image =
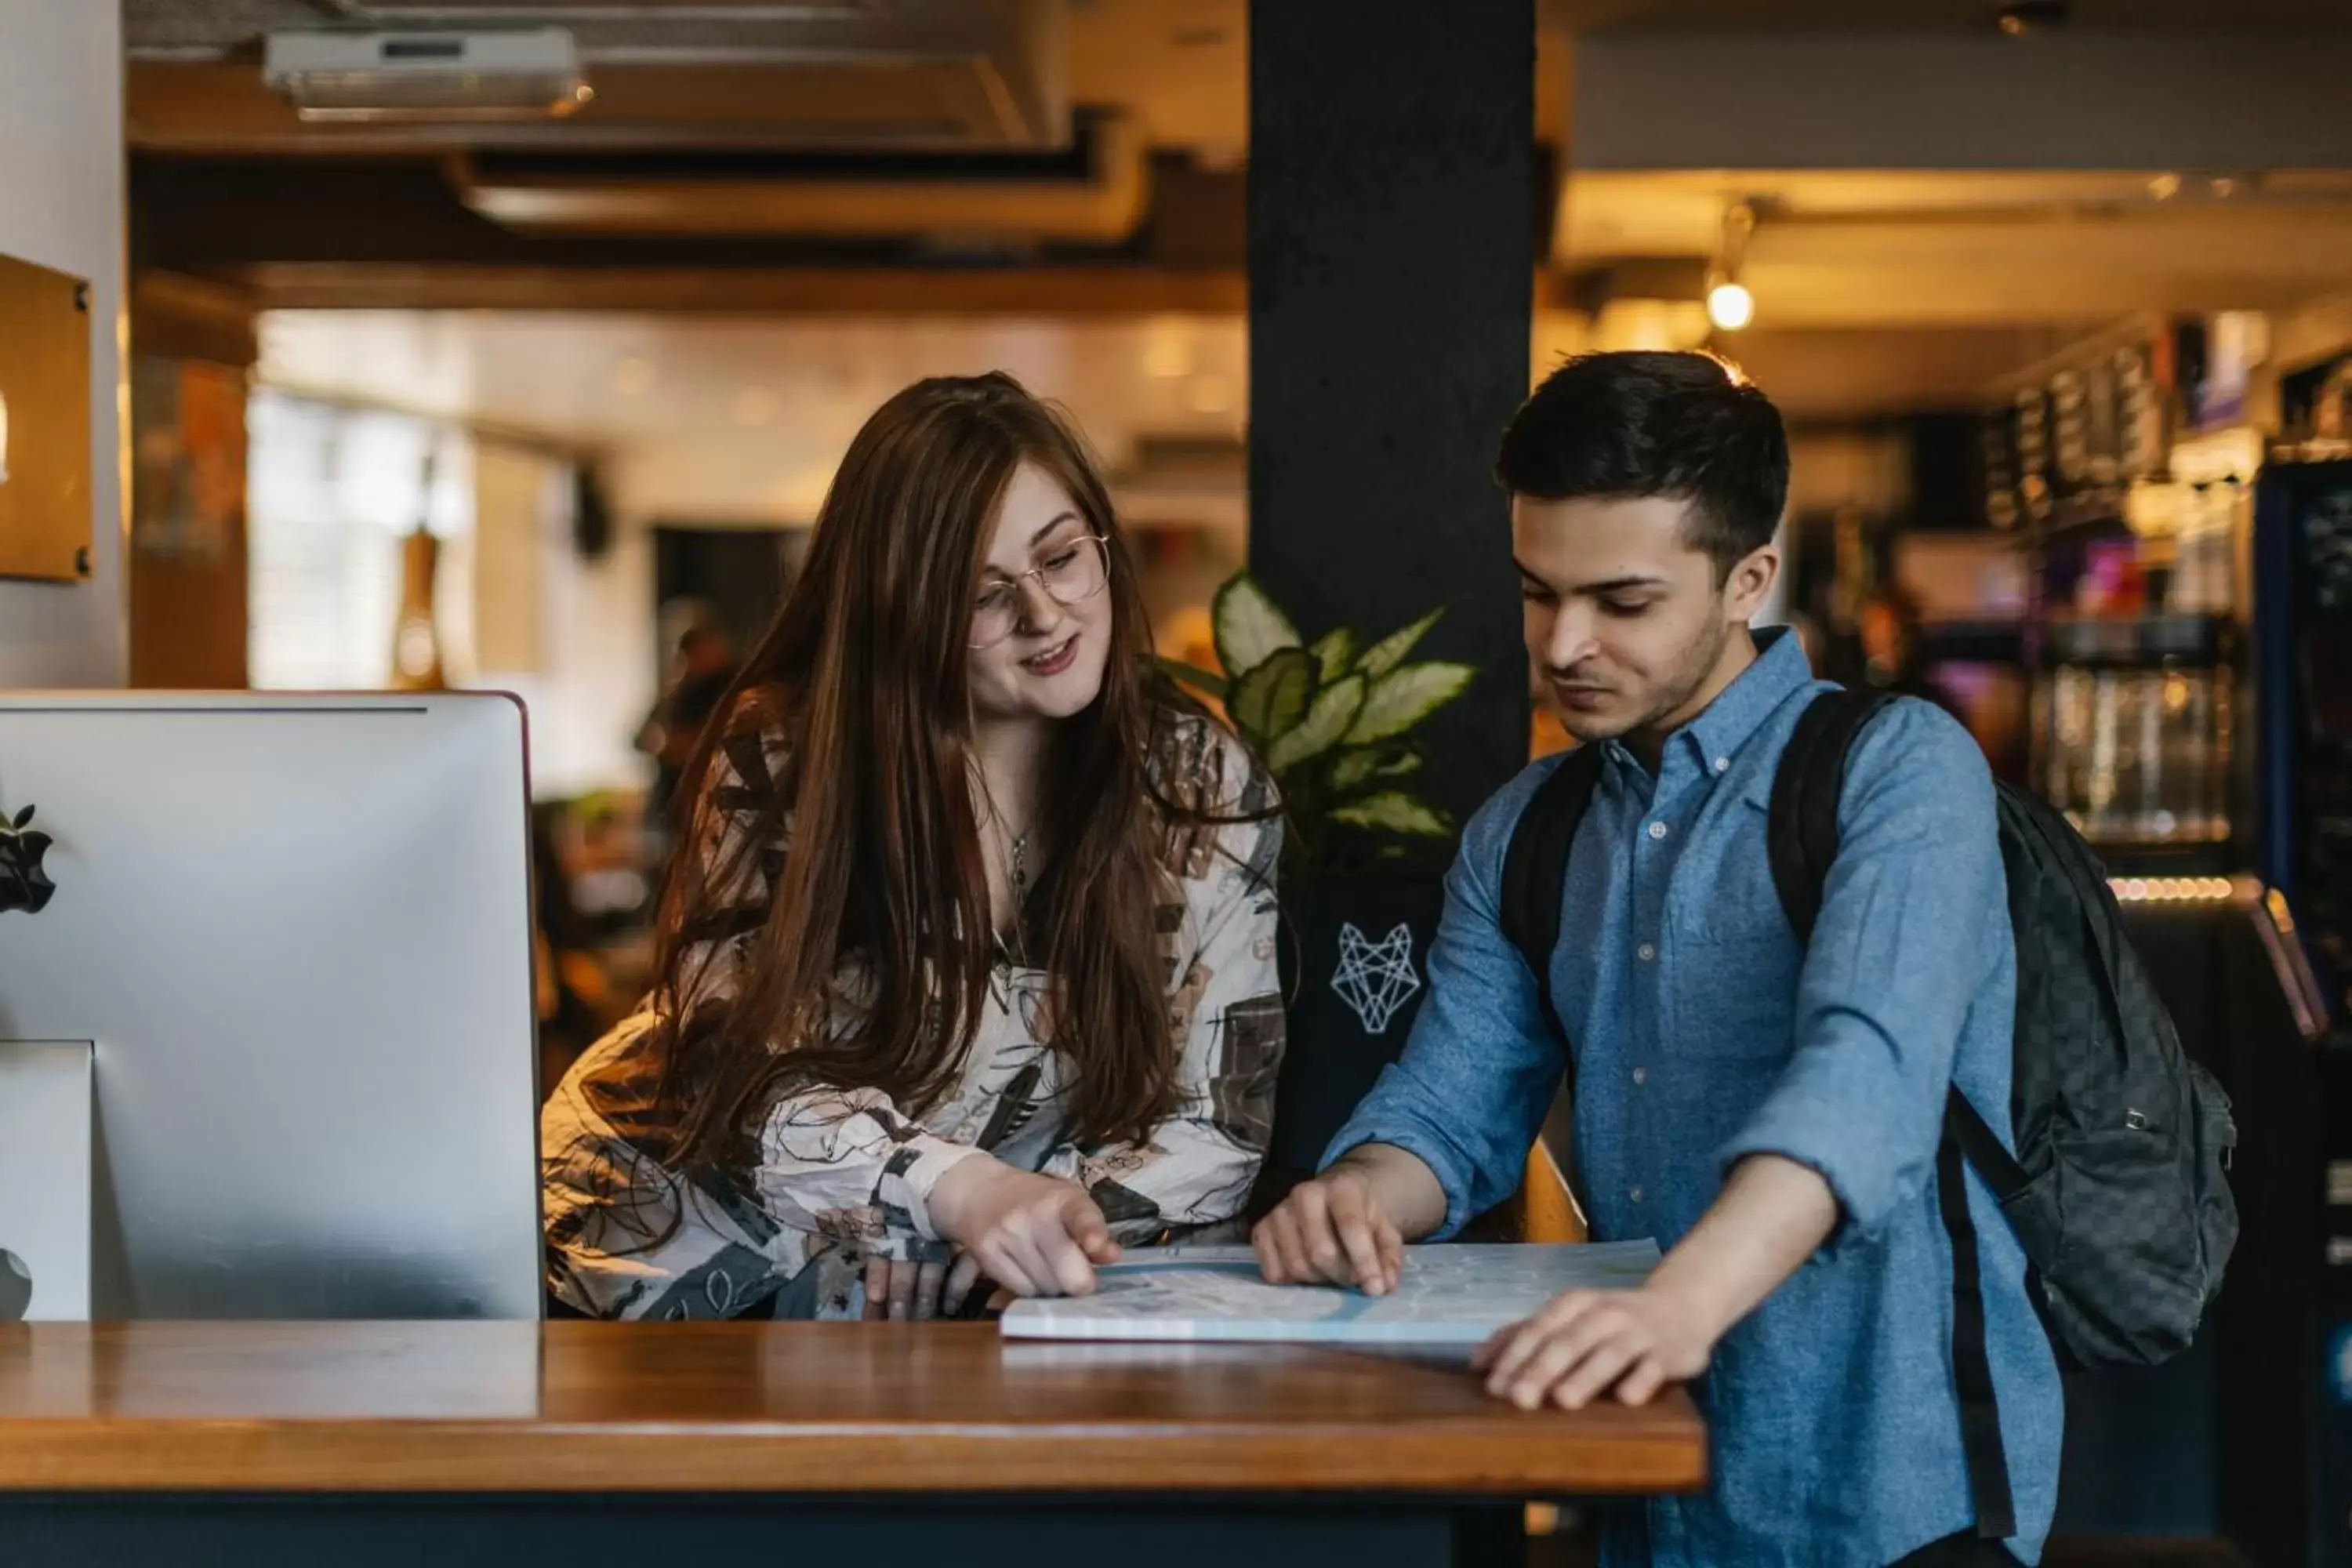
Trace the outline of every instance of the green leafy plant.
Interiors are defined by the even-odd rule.
[[[1427,763],[1417,730],[1430,716],[1459,698],[1475,677],[1474,666],[1441,661],[1408,662],[1410,654],[1444,613],[1443,607],[1369,645],[1354,628],[1340,626],[1308,644],[1258,583],[1244,571],[1224,583],[1212,605],[1215,646],[1223,676],[1174,660],[1160,661],[1171,678],[1221,703],[1229,721],[1265,760],[1282,793],[1290,831],[1287,858],[1293,869],[1327,872],[1411,858],[1416,850],[1449,848],[1456,826],[1450,815],[1416,793],[1411,781]]]

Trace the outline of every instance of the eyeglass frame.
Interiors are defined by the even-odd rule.
[[[1083,542],[1096,544],[1102,565],[1102,578],[1095,588],[1075,599],[1066,600],[1060,597],[1045,581],[1046,567],[1034,566],[1023,573],[1005,578],[1003,585],[1012,588],[1015,596],[1015,618],[1004,634],[985,643],[968,640],[968,650],[977,652],[998,647],[1017,634],[1027,602],[1022,585],[1034,579],[1042,594],[1054,604],[1066,609],[1076,606],[1104,593],[1111,578],[1109,542],[1106,535],[1089,531],[1068,542],[1074,546]]]

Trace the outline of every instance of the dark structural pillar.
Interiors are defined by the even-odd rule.
[[[1448,613],[1412,656],[1475,665],[1475,684],[1418,731],[1426,764],[1401,783],[1460,822],[1527,761],[1529,710],[1506,502],[1490,472],[1501,429],[1527,392],[1538,198],[1533,121],[1534,16],[1528,0],[1258,0],[1250,6],[1250,559],[1255,576],[1309,640],[1339,625],[1376,639],[1444,605]],[[1324,866],[1290,878],[1292,1052],[1283,1082],[1273,1166],[1300,1167],[1406,1037],[1451,842],[1437,840],[1386,875]],[[1391,935],[1400,922],[1411,929],[1410,980],[1399,975]],[[1399,1008],[1360,1005],[1385,988]]]
[[[1472,692],[1431,721],[1432,798],[1463,816],[1525,763],[1528,707],[1506,504],[1490,474],[1500,431],[1528,391],[1536,205],[1533,91],[1534,18],[1529,0],[1259,0],[1250,7],[1250,556],[1254,572],[1308,637],[1343,622],[1376,637],[1444,603],[1449,614],[1415,655],[1475,662],[1482,673]]]

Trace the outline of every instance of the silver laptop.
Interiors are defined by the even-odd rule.
[[[34,812],[14,840],[0,836],[0,1040],[83,1040],[94,1044],[92,1316],[115,1318],[536,1318],[541,1310],[533,991],[523,714],[511,699],[482,695],[301,697],[127,692],[0,695],[0,829]],[[35,833],[52,841],[29,872]]]

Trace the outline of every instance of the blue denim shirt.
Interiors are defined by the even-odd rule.
[[[1769,873],[1764,831],[1774,770],[1802,707],[1819,690],[1793,637],[1770,633],[1759,658],[1716,702],[1668,741],[1656,778],[1614,742],[1574,847],[1550,982],[1576,1057],[1575,1165],[1595,1239],[1653,1237],[1670,1249],[1712,1205],[1733,1162],[1757,1152],[1789,1157],[1825,1177],[1843,1214],[1822,1250],[1722,1341],[1693,1394],[1712,1430],[1713,1483],[1705,1494],[1616,1512],[1604,1524],[1604,1562],[1875,1568],[1973,1522],[1950,1361],[1951,1258],[1935,1197],[1935,1158],[1947,1082],[1955,1082],[2007,1140],[2015,969],[1989,771],[1968,733],[1927,703],[1898,702],[1863,734],[1841,800],[1842,840],[1810,949],[1799,948]],[[1497,896],[1507,842],[1549,759],[1505,787],[1469,823],[1428,961],[1429,991],[1401,1062],[1387,1070],[1326,1156],[1373,1141],[1404,1148],[1426,1163],[1444,1189],[1447,1234],[1512,1192],[1563,1067],[1528,969],[1499,929]],[[2025,1562],[2037,1561],[2054,1506],[2063,1412],[2055,1360],[2025,1291],[2023,1255],[1989,1192],[1971,1172],[1969,1195],[1980,1237],[1989,1350],[2021,1532],[2008,1546]]]

